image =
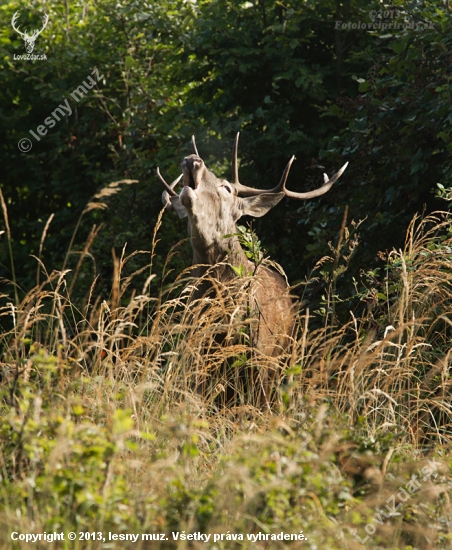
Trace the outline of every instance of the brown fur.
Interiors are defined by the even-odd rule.
[[[238,134],[234,146],[233,166],[234,184],[218,178],[206,168],[193,143],[196,153],[185,158],[182,163],[183,188],[178,196],[173,189],[180,177],[170,187],[159,175],[167,190],[162,197],[165,205],[177,211],[179,217],[188,217],[188,226],[193,252],[193,266],[192,274],[195,280],[195,289],[192,295],[192,302],[208,297],[224,300],[244,301],[250,321],[249,342],[251,349],[269,358],[281,355],[289,345],[293,329],[293,303],[288,294],[288,286],[284,276],[266,266],[259,266],[256,271],[242,249],[237,235],[238,231],[236,223],[243,215],[263,216],[285,196],[306,200],[326,193],[345,169],[346,165],[331,179],[325,176],[325,186],[307,193],[296,193],[286,190],[285,185],[294,156],[289,162],[278,186],[268,192],[247,187],[239,183],[237,167]],[[259,370],[252,379],[259,384],[261,395],[261,405],[268,405],[275,376],[269,374],[269,368]],[[244,298],[243,292],[234,269],[241,266],[244,273],[254,273]]]
[[[206,168],[202,160],[196,155],[192,155],[183,161],[184,186],[179,196],[170,197],[171,204],[179,214],[188,218],[188,226],[193,252],[193,266],[192,275],[195,280],[195,289],[191,297],[192,302],[207,296],[224,299],[225,283],[228,293],[236,298],[240,293],[234,292],[234,280],[238,277],[231,266],[242,266],[246,274],[254,271],[254,265],[248,260],[241,247],[237,234],[236,222],[242,215],[249,214],[257,216],[263,215],[285,195],[283,193],[263,195],[256,197],[240,198],[235,192],[233,186],[224,180],[220,180]],[[254,350],[270,357],[277,357],[288,347],[293,323],[292,301],[288,294],[288,286],[284,277],[275,271],[266,267],[260,266],[253,277],[247,293],[247,307],[251,321],[249,329],[249,343]],[[262,370],[253,377],[258,380],[261,391],[261,404],[268,404],[274,377]],[[221,297],[218,292],[211,280],[216,280],[222,283]]]

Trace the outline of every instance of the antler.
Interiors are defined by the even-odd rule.
[[[348,165],[348,161],[333,177],[328,178],[327,174],[324,174],[324,185],[317,189],[309,192],[301,193],[294,192],[289,190],[285,187],[292,163],[295,159],[295,156],[292,156],[287,165],[284,171],[281,179],[278,185],[272,189],[268,190],[262,190],[253,188],[243,185],[239,182],[237,157],[238,147],[239,133],[237,133],[233,148],[232,168],[233,174],[233,183],[235,186],[237,194],[240,194],[248,196],[255,196],[267,193],[270,194],[284,192],[287,197],[303,200],[314,198],[322,195],[326,193],[343,173]]]
[[[19,16],[19,11],[16,11],[13,16],[12,19],[11,24],[13,29],[19,34],[23,37],[27,37],[27,33],[24,33],[19,30],[20,27],[16,27],[15,25]]]
[[[160,172],[159,168],[157,168],[157,174],[164,186],[169,195],[173,197],[177,197],[178,195],[174,190],[174,188],[179,182],[183,176],[183,174],[182,174],[175,180],[171,184],[168,184],[162,176]]]
[[[238,132],[235,139],[233,149],[232,164],[233,180],[233,184],[240,186],[238,174],[238,164],[237,160],[238,150],[238,145],[239,137],[240,133]]]
[[[163,184],[169,196],[176,197],[179,195],[174,191],[174,188],[179,182],[183,176],[183,174],[182,174],[175,180],[170,184],[167,183],[161,174],[159,168],[157,168],[157,174],[159,178]],[[193,148],[196,155],[199,156],[198,151],[196,146],[195,137],[193,134],[191,139]]]
[[[192,144],[194,151],[194,152],[199,158],[199,154],[196,146],[195,137],[196,136],[192,135]]]

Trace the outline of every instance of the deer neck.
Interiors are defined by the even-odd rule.
[[[242,265],[246,267],[249,263],[236,235],[238,231],[236,227],[232,227],[228,230],[209,232],[202,232],[195,224],[189,224],[189,229],[193,254],[193,265],[197,265],[202,264],[208,266],[213,266],[225,261],[229,264],[235,267]],[[224,271],[230,272],[231,276],[226,278],[232,278],[234,274],[233,270],[225,266]],[[224,235],[232,235],[225,239]],[[204,271],[209,268],[205,267]]]

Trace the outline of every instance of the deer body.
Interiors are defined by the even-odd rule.
[[[296,193],[286,190],[285,185],[293,157],[287,166],[279,185],[270,191],[254,189],[243,185],[238,181],[237,158],[238,134],[234,146],[233,163],[234,183],[218,178],[208,170],[199,156],[193,139],[195,154],[186,157],[182,163],[182,175],[170,185],[158,174],[166,189],[161,198],[169,209],[174,209],[180,217],[188,217],[188,227],[193,253],[193,274],[196,289],[192,295],[192,300],[201,299],[213,292],[213,286],[206,274],[220,282],[222,287],[233,289],[237,276],[235,268],[241,267],[247,273],[253,273],[252,282],[248,289],[247,306],[254,321],[251,325],[249,343],[254,350],[270,357],[278,356],[288,347],[293,327],[293,303],[288,294],[288,286],[285,278],[279,273],[262,265],[256,268],[247,258],[239,242],[236,223],[244,215],[261,217],[286,196],[301,199],[311,198],[326,193],[345,169],[346,165],[330,181],[325,175],[325,186],[308,193]],[[259,375],[262,392],[261,403],[268,403],[272,378],[262,371]],[[179,196],[173,189],[183,179],[183,186]]]

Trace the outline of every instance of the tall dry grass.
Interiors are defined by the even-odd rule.
[[[245,299],[231,300],[227,292],[216,293],[223,298],[189,301],[195,284],[186,270],[164,293],[149,294],[151,280],[162,275],[151,271],[160,218],[149,250],[113,258],[113,277],[109,299],[96,298],[96,277],[84,301],[74,297],[82,262],[87,260],[96,228],[80,251],[75,269],[48,271],[39,256],[37,284],[22,297],[13,283],[13,295],[1,295],[0,318],[5,329],[0,336],[3,439],[0,461],[4,507],[0,519],[6,531],[68,528],[72,520],[85,528],[167,532],[171,529],[200,530],[213,533],[304,529],[311,542],[303,541],[303,547],[362,548],[356,536],[387,499],[432,455],[440,464],[400,514],[378,524],[366,547],[446,548],[451,535],[450,478],[451,408],[450,343],[452,316],[452,228],[450,214],[437,213],[422,219],[415,218],[409,228],[404,249],[390,253],[387,275],[380,283],[388,291],[371,323],[369,314],[337,327],[312,328],[312,315],[308,308],[299,308],[291,346],[277,358],[266,357],[246,345],[253,325]],[[259,372],[275,372],[275,404],[262,410],[259,399]],[[234,295],[246,297],[253,277],[240,277],[234,283]],[[152,261],[130,275],[127,264],[139,254]],[[60,475],[68,485],[72,470],[79,487],[60,491]],[[134,281],[144,272],[146,281],[138,289]],[[80,472],[77,468],[86,461],[94,466]],[[223,540],[217,548],[235,547]],[[56,464],[68,472],[59,475]],[[168,547],[185,547],[181,542]]]

